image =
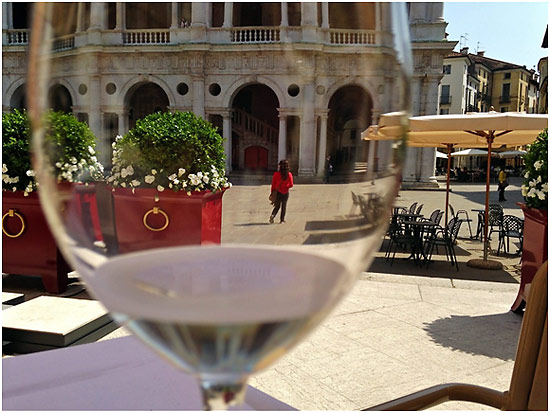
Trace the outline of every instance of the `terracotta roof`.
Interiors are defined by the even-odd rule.
[[[484,65],[492,71],[499,70],[524,69],[527,70],[525,66],[523,66],[486,57],[475,54],[471,54],[469,53],[466,55],[459,52],[454,52],[454,51],[446,56],[446,58],[469,57],[473,63],[479,63]]]

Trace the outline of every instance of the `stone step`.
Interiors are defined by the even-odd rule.
[[[2,293],[2,304],[13,306],[14,305],[20,304],[24,302],[24,294],[17,293],[3,292]]]
[[[3,340],[10,342],[3,346],[4,354],[21,354],[58,348],[93,342],[115,330],[117,326],[112,320],[108,312],[98,301],[81,299],[47,296],[41,296],[10,308],[3,311]]]

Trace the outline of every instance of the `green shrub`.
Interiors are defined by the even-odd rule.
[[[520,187],[523,195],[527,206],[540,209],[547,209],[548,205],[548,129],[544,129],[538,136],[534,143],[528,145],[527,154],[523,155],[525,167],[524,184]]]
[[[183,190],[188,192],[206,190],[216,191],[230,186],[225,175],[225,157],[222,138],[213,125],[190,112],[159,112],[151,114],[136,122],[136,126],[122,137],[118,136],[113,146],[113,165],[110,176],[107,180],[115,187],[134,188],[155,188],[159,191],[166,189],[177,191]]]
[[[45,142],[53,173],[59,182],[63,181],[74,182],[85,182],[102,179],[103,175],[103,167],[97,160],[95,149],[95,137],[87,125],[79,121],[71,114],[49,111],[45,117]],[[14,110],[13,112],[3,114],[2,118],[3,150],[3,163],[2,167],[3,189],[11,191],[22,190],[27,194],[37,188],[30,159],[30,124],[27,113],[23,111]]]

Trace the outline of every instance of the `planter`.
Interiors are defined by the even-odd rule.
[[[123,253],[152,248],[158,248],[185,245],[217,244],[221,243],[222,198],[224,191],[212,192],[208,191],[194,192],[189,195],[183,191],[174,192],[167,190],[159,192],[155,189],[136,189],[134,194],[131,189],[121,188],[113,189],[114,222],[118,252]]]
[[[521,311],[524,307],[528,296],[529,286],[533,279],[536,272],[547,259],[548,255],[548,242],[547,238],[548,234],[548,211],[528,207],[522,203],[517,203],[521,208],[524,214],[525,219],[524,226],[524,233],[522,256],[521,281],[518,295],[512,306],[512,311]]]
[[[67,274],[71,270],[61,254],[51,233],[41,207],[37,192],[30,193],[26,198],[21,190],[14,192],[2,192],[2,215],[2,271],[6,273],[25,275],[38,275],[42,277],[42,281],[46,290],[52,293],[60,293],[66,291],[68,279]]]

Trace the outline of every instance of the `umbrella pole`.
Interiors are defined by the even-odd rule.
[[[484,234],[485,236],[484,241],[484,245],[483,260],[486,261],[488,257],[488,250],[489,246],[488,235],[488,217],[490,185],[490,177],[491,155],[492,145],[494,137],[493,132],[490,132],[490,135],[486,137],[488,145],[487,169],[486,174],[486,194],[485,201],[484,224]]]
[[[448,213],[449,199],[450,181],[450,177],[451,155],[451,150],[453,146],[453,144],[447,144],[447,166],[446,187],[446,194],[445,215],[445,227],[447,227],[448,223]]]

